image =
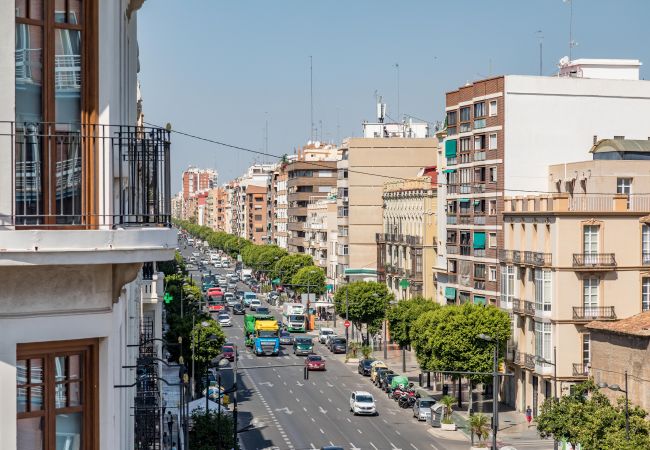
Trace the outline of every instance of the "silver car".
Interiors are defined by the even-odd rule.
[[[428,421],[431,416],[431,408],[435,403],[435,399],[428,397],[424,397],[416,400],[415,404],[413,406],[413,417],[416,417],[420,421]]]

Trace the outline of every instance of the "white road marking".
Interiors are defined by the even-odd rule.
[[[329,400],[327,401],[332,402],[332,399],[330,398],[327,399]]]
[[[320,430],[321,434],[325,434],[324,430],[322,428],[318,429]]]
[[[296,384],[301,387],[304,386],[303,384],[298,381],[297,382]]]
[[[315,419],[313,417],[311,418],[312,422],[315,422]]]
[[[350,418],[346,418],[346,420],[350,423],[351,423],[351,419]]]
[[[393,449],[398,449],[398,447],[396,447],[393,443],[389,441],[390,444]]]
[[[337,407],[337,411],[341,412],[341,409]]]
[[[321,394],[324,394],[324,392],[321,388],[321,390],[319,390]]]
[[[322,406],[319,406],[319,411],[323,414],[327,414],[327,410],[323,409]]]
[[[395,430],[395,432],[396,434],[401,436],[401,433],[397,430]]]
[[[307,408],[303,407],[303,409],[306,413],[307,412]]]
[[[388,424],[388,422],[384,419],[382,419],[384,423]]]
[[[318,448],[312,443],[310,443],[310,448],[314,449]]]
[[[358,433],[361,434],[362,434],[362,431],[359,429],[357,429]]]
[[[299,398],[298,398],[296,398],[296,402],[298,402],[299,404],[300,400]]]
[[[418,450],[418,449],[414,444],[410,443],[411,447],[416,450]]]
[[[293,392],[290,388],[289,390],[290,394],[293,394]]]
[[[376,450],[378,450],[378,448],[371,442],[369,442],[370,447],[371,446]]]
[[[286,386],[287,385],[286,381],[282,383],[285,385]]]
[[[327,382],[326,383],[327,387],[331,387],[330,388],[334,387],[331,383]]]

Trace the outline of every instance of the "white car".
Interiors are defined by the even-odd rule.
[[[196,257],[197,259],[200,255],[200,252],[196,251],[194,251],[193,253],[192,251],[192,256]]]
[[[335,334],[333,329],[329,328],[321,328],[319,334],[319,342],[322,344],[326,344],[327,338],[328,336],[333,335]]]
[[[214,263],[214,267],[217,268],[221,268],[222,266],[221,267],[221,262],[217,261],[215,262]]]
[[[251,299],[250,302],[249,306],[251,311],[255,311],[257,308],[258,307],[262,306],[262,304],[260,300],[258,299]]]
[[[236,304],[240,303],[235,297],[235,295],[231,292],[226,292],[224,295],[224,299],[228,305],[229,306],[233,306]]]
[[[232,326],[231,319],[230,315],[225,313],[221,313],[223,314],[219,314],[217,319],[220,326],[223,327],[230,327]]]
[[[363,391],[356,391],[352,393],[350,399],[350,411],[355,415],[361,414],[372,415],[378,415],[375,403],[374,398],[369,392]]]

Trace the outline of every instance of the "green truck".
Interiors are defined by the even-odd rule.
[[[254,342],[256,333],[255,324],[256,320],[276,320],[273,315],[267,314],[246,314],[244,318],[244,329],[245,343],[247,347],[252,347]]]

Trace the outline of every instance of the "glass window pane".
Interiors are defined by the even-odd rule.
[[[43,37],[42,27],[22,24],[16,24],[15,55],[16,114],[16,121],[20,123],[31,122],[42,122],[42,65],[43,47],[42,43]]]
[[[43,409],[43,386],[30,387],[30,398],[31,404],[30,411],[38,411]]]
[[[28,397],[28,388],[17,388],[17,411],[18,413],[25,412],[27,411]]]
[[[29,15],[31,19],[38,20],[42,20],[43,18],[43,0],[29,0]]]
[[[55,36],[55,112],[56,122],[61,123],[80,123],[81,76],[81,32],[77,30],[73,30],[55,29]]]
[[[68,386],[66,383],[62,383],[55,386],[55,408],[64,408],[67,406]]]
[[[27,360],[18,360],[16,364],[17,374],[17,384],[21,385],[22,384],[27,384]]]
[[[66,14],[66,5],[65,7],[66,0],[55,0],[55,9],[54,14],[55,22],[59,23],[63,23],[67,20],[65,20]]]
[[[15,0],[15,3],[16,17],[20,17],[25,18],[27,13],[26,8],[26,0]]]
[[[55,374],[55,381],[60,382],[66,379],[66,356],[56,356],[54,362]]]
[[[39,417],[33,418],[17,419],[17,450],[43,450],[43,418]]]
[[[71,379],[78,379],[82,377],[80,363],[80,355],[70,355],[68,358],[68,371],[69,369],[68,378]]]
[[[81,450],[82,434],[82,413],[73,413],[71,414],[57,414],[56,419],[56,450]]]
[[[82,404],[82,395],[81,388],[82,382],[71,382],[68,387],[69,391],[69,407],[78,406]]]
[[[33,358],[29,360],[30,366],[30,384],[38,384],[43,382],[43,360],[40,358]]]
[[[80,24],[82,19],[81,17],[82,11],[82,0],[68,0],[68,23],[75,24]]]

